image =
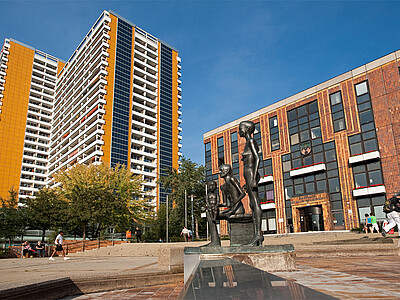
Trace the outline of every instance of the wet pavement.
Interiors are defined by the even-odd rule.
[[[340,299],[400,299],[400,256],[378,256],[376,257],[336,257],[314,258],[300,258],[297,260],[298,266],[298,272],[274,272],[273,274],[309,288]],[[89,294],[75,297],[67,298],[70,299],[98,299],[102,298],[107,299],[176,299],[183,288],[183,283],[181,283],[159,286],[155,286]],[[298,299],[306,299],[299,294]]]

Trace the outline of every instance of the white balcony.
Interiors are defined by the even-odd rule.
[[[182,121],[179,117],[178,119],[178,123],[182,123]]]
[[[262,177],[259,182],[259,184],[270,183],[268,182],[273,182],[273,176],[271,175],[267,175],[263,177]]]
[[[298,168],[299,169],[294,169],[290,171],[290,176],[292,177],[304,175],[326,170],[326,165],[323,163],[319,163],[314,165]]]
[[[184,155],[180,152],[178,152],[178,156],[182,156]]]
[[[261,204],[261,209],[264,210],[271,209],[275,209],[275,203],[273,202],[269,203],[267,203]]]
[[[181,58],[177,56],[177,60],[180,64],[181,62]]]
[[[178,135],[178,140],[182,140],[182,136],[180,135]]]
[[[353,196],[355,197],[359,197],[377,194],[384,194],[386,193],[385,186],[383,185],[378,185],[376,186],[362,187],[354,189],[353,192]]]
[[[352,164],[367,161],[377,159],[381,158],[380,157],[380,152],[378,151],[373,151],[367,153],[356,155],[349,157],[349,164]]]
[[[182,148],[182,144],[178,143],[178,148]]]

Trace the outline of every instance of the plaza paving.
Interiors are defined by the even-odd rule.
[[[375,257],[354,257],[300,258],[298,261],[298,272],[276,272],[272,274],[291,280],[300,284],[340,299],[400,299],[400,256],[395,257],[385,256],[379,256]],[[183,282],[174,284],[128,289],[97,293],[65,298],[81,300],[100,299],[176,299],[183,287]]]
[[[341,299],[400,299],[400,258],[397,238],[394,243],[386,243],[377,234],[371,235],[343,233],[331,234],[314,234],[268,237],[264,244],[294,244],[296,250],[303,253],[297,257],[298,272],[275,272],[276,275]],[[133,245],[126,255],[117,251],[118,256],[112,256],[112,248],[108,249],[108,256],[99,256],[100,252],[93,251],[84,255],[74,254],[70,260],[64,261],[61,256],[50,262],[47,258],[19,259],[0,259],[0,295],[2,290],[50,280],[59,279],[68,277],[72,279],[87,278],[99,276],[148,276],[149,281],[141,287],[75,296],[67,299],[113,299],[176,299],[183,285],[179,276],[174,278],[174,282],[166,281],[164,285],[156,281],[160,271],[157,265],[158,258],[154,255],[157,244],[149,244]],[[183,247],[188,246],[192,243],[175,243],[170,247]],[[330,250],[342,247],[341,252],[334,252]],[[316,256],[313,251],[319,251]],[[135,253],[140,256],[131,256]],[[162,246],[168,247],[166,243]]]

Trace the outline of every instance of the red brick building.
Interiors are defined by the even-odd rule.
[[[386,198],[400,190],[400,167],[399,163],[400,139],[400,51],[397,51],[282,100],[204,134],[206,171],[207,181],[214,180],[222,183],[218,176],[218,166],[223,163],[230,164],[241,185],[245,183],[243,175],[243,163],[240,158],[244,148],[245,139],[238,136],[238,126],[241,121],[252,120],[256,125],[255,138],[259,144],[261,160],[259,171],[261,178],[259,188],[259,194],[263,211],[263,233],[283,233],[292,232],[351,229],[362,226],[366,213],[374,213],[379,220],[383,220],[382,206]],[[226,224],[221,224],[221,234],[226,233]],[[248,199],[244,199],[246,210],[250,211]]]

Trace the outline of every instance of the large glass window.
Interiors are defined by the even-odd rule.
[[[217,139],[218,151],[218,166],[219,166],[225,163],[224,150],[224,141],[223,137],[221,137]]]
[[[239,167],[239,163],[238,144],[238,136],[237,132],[233,132],[232,134],[231,132],[231,147],[232,167],[233,173],[240,183]]]
[[[286,205],[286,212],[289,224],[291,224],[291,198],[307,194],[321,193],[325,192],[329,194],[330,198],[332,213],[335,217],[335,226],[343,226],[344,222],[341,192],[335,144],[334,142],[323,143],[322,138],[317,100],[287,112],[291,148],[291,153],[282,155],[282,164]],[[293,169],[323,162],[328,170],[316,173],[308,174],[296,177],[291,177],[289,172]],[[342,102],[339,96],[335,96],[332,101],[336,106]]]
[[[206,177],[206,181],[210,181],[212,178],[212,168],[211,151],[211,143],[209,142],[205,144],[205,163]]]
[[[344,112],[341,93],[340,91],[337,92],[330,95],[330,101],[334,131],[337,132],[346,129],[346,125],[345,121]]]
[[[280,149],[279,132],[278,121],[277,116],[274,116],[269,119],[270,136],[271,146],[271,151],[277,150]]]
[[[258,152],[261,160],[263,159],[262,148],[261,131],[260,123],[256,123],[255,126],[254,139],[256,140],[258,147]]]

